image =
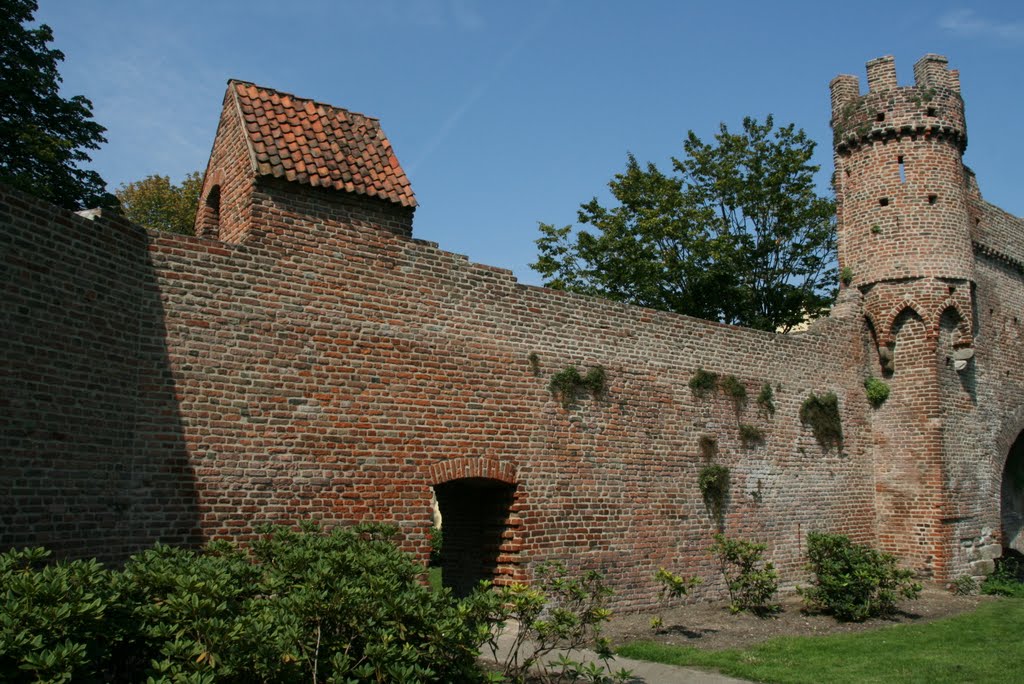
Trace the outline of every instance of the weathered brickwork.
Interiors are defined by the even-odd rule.
[[[711,461],[730,467],[731,486],[722,524],[727,533],[763,542],[788,583],[802,579],[804,537],[811,530],[839,531],[896,552],[926,576],[981,573],[1001,540],[1000,490],[1006,457],[1023,426],[1021,222],[985,204],[960,167],[960,185],[945,164],[959,163],[963,134],[892,141],[867,135],[837,146],[837,167],[862,188],[846,196],[839,182],[841,261],[857,274],[829,316],[799,334],[775,335],[519,284],[509,271],[480,265],[411,236],[414,202],[392,153],[360,156],[375,173],[361,195],[259,170],[232,88],[252,89],[262,102],[274,102],[274,91],[231,83],[209,165],[195,237],[153,233],[108,216],[78,217],[1,189],[3,378],[0,455],[10,494],[2,499],[0,546],[46,543],[67,556],[97,554],[113,559],[158,540],[187,544],[208,537],[249,538],[256,523],[314,518],[330,524],[379,519],[397,525],[402,546],[425,560],[433,487],[445,518],[445,580],[462,591],[479,578],[528,581],[537,562],[553,559],[606,572],[622,607],[648,605],[656,590],[652,578],[659,565],[712,579],[700,591],[709,596],[723,591],[707,548],[718,525],[701,500],[697,474]],[[838,394],[844,434],[842,446],[823,448],[797,416],[810,392]],[[598,395],[582,390],[567,406],[547,389],[551,376],[568,366],[604,368],[608,386]],[[906,217],[905,248],[870,241],[860,233],[877,214],[869,199],[892,188],[889,215]],[[739,402],[719,391],[699,397],[687,385],[698,368],[739,379],[749,398]],[[867,374],[887,377],[893,396],[879,409],[869,407],[862,384]],[[874,148],[903,144],[906,179],[872,179],[871,168],[892,172],[890,155]],[[855,80],[832,88],[840,110],[860,107]],[[899,89],[892,114],[896,121],[911,120],[912,89]],[[320,111],[298,98],[280,96],[281,118],[299,114]],[[962,102],[942,92],[943,105],[963,131]],[[774,414],[753,401],[766,383],[774,389]],[[744,445],[740,425],[760,427],[765,442]],[[925,70],[920,78],[954,87],[948,71]],[[977,351],[964,370],[952,366],[967,348]],[[945,232],[941,248],[913,246]],[[909,158],[937,168],[918,173]],[[942,201],[926,202],[933,182]],[[324,168],[340,178],[352,167]],[[902,229],[893,217],[883,230]]]

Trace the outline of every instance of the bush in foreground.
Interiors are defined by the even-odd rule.
[[[778,589],[778,574],[772,563],[764,561],[763,556],[766,545],[728,537],[723,534],[715,534],[715,541],[710,550],[717,558],[730,595],[730,610],[734,613],[746,611],[762,616],[777,612],[781,606],[773,602]]]
[[[845,621],[862,621],[869,618],[889,615],[895,612],[899,598],[917,599],[921,591],[921,585],[914,581],[911,570],[899,568],[893,556],[852,542],[844,535],[811,532],[808,536],[809,569],[814,575],[812,586],[798,589],[809,607],[833,614],[837,619]]]
[[[482,678],[476,661],[480,645],[489,637],[489,624],[447,591],[432,592],[418,581],[423,569],[392,544],[392,529],[368,524],[324,533],[307,524],[299,531],[281,527],[265,528],[263,537],[243,551],[221,541],[198,551],[159,546],[133,556],[122,571],[108,571],[93,560],[46,565],[48,553],[42,550],[13,551],[0,556],[0,669],[6,681],[91,682],[321,682],[474,682]]]

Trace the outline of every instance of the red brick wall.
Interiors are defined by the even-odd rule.
[[[862,255],[872,274],[846,288],[833,315],[800,334],[774,335],[519,284],[508,271],[480,265],[410,236],[412,211],[380,200],[250,177],[230,116],[223,117],[207,180],[221,184],[220,239],[150,233],[113,218],[83,219],[0,190],[1,320],[5,343],[0,349],[0,471],[5,477],[0,546],[46,543],[64,554],[118,557],[158,539],[178,543],[211,537],[248,538],[257,522],[315,518],[330,524],[372,519],[396,523],[402,545],[426,560],[432,486],[438,488],[453,532],[450,553],[485,544],[477,563],[503,581],[529,578],[536,563],[554,559],[607,572],[622,606],[648,606],[656,590],[651,577],[660,565],[708,579],[702,594],[722,593],[708,548],[717,526],[701,500],[697,480],[713,439],[716,462],[730,467],[732,486],[723,521],[726,533],[768,543],[768,555],[789,583],[804,579],[803,539],[812,530],[843,532],[898,553],[918,570],[936,576],[983,572],[998,542],[1000,478],[1007,451],[1024,426],[1021,267],[1020,222],[988,206],[965,183],[962,237],[947,220],[948,249],[967,241],[968,254],[923,250],[932,265],[885,274],[883,252],[850,235],[869,220],[846,212],[840,228],[845,260]],[[823,449],[798,418],[801,403],[812,392],[838,394],[845,438],[840,448]],[[605,368],[609,385],[600,397],[584,392],[567,408],[547,390],[551,376],[570,365]],[[749,395],[741,404],[719,392],[696,397],[687,384],[698,369],[737,377]],[[867,374],[882,375],[878,344],[892,347],[891,399],[878,410],[868,407],[862,383]],[[851,163],[892,175],[874,151],[885,135],[850,150]],[[947,367],[952,349],[973,344],[978,354],[963,373]],[[754,400],[766,382],[774,388],[776,413],[761,412]],[[762,429],[764,445],[742,444],[743,423]],[[467,477],[504,483],[491,490],[461,487]],[[949,143],[924,136],[919,149],[933,150]],[[896,204],[899,215],[918,220],[911,204]],[[841,80],[834,96],[849,97],[849,83]],[[892,265],[913,251],[894,247]]]
[[[121,558],[156,541],[187,543],[198,539],[195,481],[189,461],[175,388],[166,382],[171,373],[156,274],[148,257],[149,236],[140,228],[122,221],[88,220],[0,187],[0,421],[0,546],[46,545],[61,554],[75,556],[99,554],[108,559]]]

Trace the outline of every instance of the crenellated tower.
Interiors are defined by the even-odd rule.
[[[868,92],[861,95],[857,76],[839,75],[831,83],[839,257],[845,287],[857,288],[863,297],[866,335],[875,351],[866,373],[886,377],[893,391],[889,403],[872,414],[879,544],[913,564],[925,575],[945,576],[954,553],[950,521],[957,519],[956,505],[947,497],[949,448],[942,427],[951,425],[949,415],[970,404],[973,345],[973,255],[969,225],[967,172],[961,159],[968,141],[958,71],[948,69],[946,58],[927,54],[914,67],[914,86],[898,86],[894,60],[890,55],[867,63]]]
[[[928,54],[914,65],[915,85],[902,87],[897,84],[894,59],[888,55],[867,63],[868,94],[860,95],[858,77],[844,74],[832,80],[831,91],[838,229],[839,265],[849,277],[849,286],[856,287],[865,295],[866,312],[876,334],[883,366],[891,371],[892,323],[907,305],[932,326],[934,333],[948,302],[962,319],[956,347],[971,346],[970,317],[973,258],[968,221],[967,174],[961,158],[968,142],[958,71],[948,69],[946,57]]]

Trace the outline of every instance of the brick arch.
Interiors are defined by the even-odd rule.
[[[1011,448],[1018,437],[1024,430],[1024,404],[1020,404],[1014,411],[1005,413],[1008,417],[1003,423],[995,441],[996,457],[994,470],[997,480],[1001,478]]]
[[[197,209],[197,213],[194,223],[194,229],[198,236],[219,239],[221,204],[221,174],[219,168],[209,173],[208,177],[204,180],[201,197]]]
[[[964,314],[960,304],[951,298],[947,298],[942,302],[933,310],[929,326],[930,334],[936,337],[941,333],[942,318],[947,312],[953,310],[956,314],[958,319],[956,328],[960,334],[960,346],[970,346],[973,342],[969,320]]]
[[[458,596],[467,595],[483,579],[499,585],[523,579],[523,570],[519,552],[522,547],[522,519],[516,514],[519,491],[515,470],[511,465],[493,459],[459,457],[433,463],[430,470],[430,482],[434,489],[441,512],[444,534],[441,553],[442,582]]]
[[[516,469],[511,464],[485,457],[461,457],[438,461],[431,465],[429,479],[431,486],[463,478],[485,478],[499,481],[512,485],[518,484]]]
[[[996,453],[992,471],[994,497],[992,499],[1000,532],[1000,541],[1003,546],[1022,551],[1021,513],[1021,501],[1019,492],[1011,496],[1011,500],[1016,499],[1016,503],[1011,503],[1010,509],[1014,510],[1008,521],[1006,507],[1006,485],[1005,481],[1006,471],[1015,443],[1024,437],[1024,405],[1022,405],[1009,414],[998,435],[995,443]],[[1021,458],[1021,453],[1017,450],[1017,459]]]
[[[894,330],[893,329],[896,322],[906,311],[911,310],[923,323],[926,330],[931,331],[933,327],[931,320],[926,314],[926,309],[920,305],[917,301],[912,298],[905,298],[889,310],[884,319],[880,330],[885,337],[886,342],[890,344],[895,342]]]

